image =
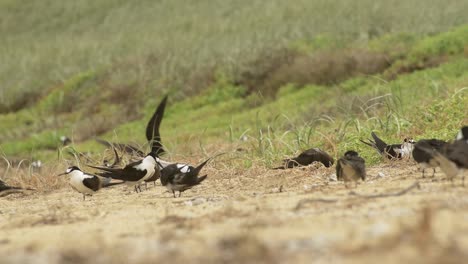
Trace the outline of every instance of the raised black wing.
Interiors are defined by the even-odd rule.
[[[168,96],[166,95],[162,100],[151,118],[148,123],[146,129],[146,137],[148,141],[151,148],[151,152],[155,153],[157,157],[161,155],[161,154],[166,153],[162,145],[160,133],[159,128],[163,117]]]

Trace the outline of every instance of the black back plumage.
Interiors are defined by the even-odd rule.
[[[138,181],[146,175],[147,171],[148,170],[136,170],[134,167],[140,164],[141,164],[142,160],[141,160],[134,162],[130,163],[123,168],[113,168],[103,167],[88,165],[89,167],[97,169],[104,171],[102,172],[96,173],[97,175],[108,178],[109,177],[115,179],[132,182],[134,182]]]
[[[168,165],[161,170],[161,175],[160,179],[163,186],[165,186],[168,184],[175,185],[179,185],[179,191],[183,191],[191,188],[196,185],[200,184],[202,181],[206,179],[207,175],[199,177],[198,176],[201,170],[207,163],[211,158],[210,158],[200,164],[196,167],[191,166],[186,164],[185,165],[176,163]]]
[[[93,177],[89,178],[87,178],[83,179],[83,185],[92,190],[96,192],[97,191],[102,187],[102,183],[100,179],[96,176]]]
[[[296,157],[290,159],[286,159],[284,160],[285,164],[286,165],[274,168],[275,169],[282,169],[291,168],[299,166],[306,166],[314,162],[321,162],[325,167],[329,167],[333,165],[334,164],[334,160],[329,154],[322,150],[318,148],[311,148],[301,153]]]

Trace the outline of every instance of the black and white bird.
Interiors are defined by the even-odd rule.
[[[366,176],[365,160],[361,157],[359,155],[356,151],[349,150],[337,161],[336,170],[337,179],[345,181],[345,186],[348,187],[348,182],[354,181],[357,187],[357,182],[360,178],[365,182]]]
[[[154,159],[154,167],[151,171],[151,175],[145,175],[143,180],[138,180],[137,172],[130,172],[133,170],[127,167],[137,163],[132,163],[128,165],[119,172],[115,170],[112,171],[108,170],[105,172],[98,175],[109,176],[115,179],[122,179],[120,180],[130,179],[129,184],[131,185],[135,184],[135,190],[141,190],[140,183],[155,182],[159,179],[161,169],[171,163],[163,160],[158,157],[166,152],[165,151],[162,144],[159,128],[163,118],[168,96],[166,95],[161,101],[146,126],[145,135],[151,150],[150,154],[146,156],[151,155]],[[111,143],[107,141],[99,139],[95,139],[99,142],[109,147],[120,149],[121,151],[142,156],[142,151],[132,145],[119,143]],[[103,167],[93,167],[98,169],[105,170]],[[123,173],[132,174],[124,177]],[[159,162],[155,163],[157,159]]]
[[[86,195],[92,195],[103,187],[103,179],[95,175],[89,174],[82,171],[76,166],[70,166],[65,172],[58,175],[58,176],[65,175],[70,175],[70,179],[69,183],[74,190],[83,194],[83,200],[85,200]],[[108,183],[106,187],[114,185],[121,184],[122,183]]]
[[[370,133],[374,140],[368,139],[368,141],[360,140],[363,143],[376,149],[380,155],[386,158],[391,160],[396,159],[405,159],[411,157],[411,154],[414,148],[415,141],[411,138],[405,138],[402,144],[392,144],[388,145],[373,132]]]
[[[306,166],[314,162],[318,162],[322,163],[325,167],[329,167],[334,164],[334,160],[329,154],[322,150],[318,148],[311,148],[301,153],[296,157],[288,159],[283,160],[284,165],[272,169],[282,169],[291,168],[299,166]]]
[[[142,159],[128,164],[122,168],[113,168],[103,167],[88,165],[89,167],[104,171],[96,174],[103,177],[110,178],[125,181],[126,184],[130,186],[134,186],[136,192],[141,191],[140,184],[145,180],[153,176],[157,168],[156,155],[152,152],[151,152]]]
[[[175,199],[175,192],[178,191],[180,197],[182,192],[191,188],[199,184],[206,179],[207,175],[205,175],[198,177],[201,170],[207,163],[211,158],[209,158],[196,167],[186,164],[175,163],[165,166],[161,171],[161,178],[160,176],[161,184],[173,193]]]
[[[445,141],[437,139],[422,139],[417,142],[414,146],[414,151],[413,149],[412,155],[413,159],[417,162],[422,170],[422,177],[425,178],[425,170],[429,168],[433,168],[432,176],[434,176],[436,167],[438,167],[439,163],[437,159],[435,159],[434,155],[434,151],[441,152],[445,147],[448,143]],[[429,150],[435,150],[433,151],[427,151]]]

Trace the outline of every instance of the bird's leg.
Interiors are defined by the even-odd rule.
[[[139,192],[142,192],[141,185],[138,185]]]
[[[138,192],[137,185],[135,185],[134,189],[137,194]]]
[[[83,201],[85,201],[85,194],[83,194]]]
[[[175,191],[173,189],[172,191],[174,198],[176,198]]]
[[[435,175],[436,168],[434,166],[433,171],[432,177],[436,176]]]
[[[425,178],[425,168],[423,168],[422,171],[422,178]]]
[[[179,193],[178,197],[181,197],[181,193],[183,192],[179,191]]]
[[[148,190],[147,182],[145,182],[145,190]]]
[[[153,182],[154,186],[155,188],[156,186],[156,181]]]

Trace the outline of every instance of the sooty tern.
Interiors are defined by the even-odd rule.
[[[360,141],[365,144],[372,147],[377,150],[379,154],[386,158],[391,160],[394,159],[400,159],[409,158],[414,148],[415,141],[411,138],[405,138],[402,144],[393,144],[389,145],[382,140],[373,132],[371,132],[372,140],[365,141],[361,140]]]
[[[429,168],[433,168],[433,172],[432,177],[435,173],[435,168],[439,166],[439,162],[434,157],[434,151],[426,151],[429,150],[441,151],[448,144],[445,141],[437,139],[422,139],[417,142],[414,147],[412,154],[414,160],[418,163],[422,170],[422,177],[425,178],[425,169]]]
[[[212,157],[203,162],[196,167],[186,164],[175,163],[165,166],[161,171],[161,178],[160,176],[161,184],[164,186],[170,191],[172,192],[175,199],[175,192],[179,190],[179,198],[182,192],[191,188],[196,185],[200,184],[204,180],[206,179],[207,175],[205,175],[198,177],[201,170],[207,163]]]
[[[63,173],[59,174],[59,176],[64,175],[70,175],[70,184],[73,189],[83,194],[83,201],[86,195],[92,195],[103,187],[103,183],[101,178],[95,175],[88,174],[83,172],[76,166],[71,166]],[[106,187],[114,185],[121,184],[121,183],[110,183],[106,185]]]
[[[96,174],[103,177],[116,179],[125,181],[127,185],[135,186],[135,192],[141,191],[140,183],[149,178],[153,176],[157,168],[156,157],[154,153],[150,152],[147,156],[142,159],[138,161],[133,162],[127,165],[123,168],[112,168],[95,166],[87,165],[90,167],[104,171]]]
[[[337,180],[344,180],[346,188],[348,188],[347,182],[351,181],[355,181],[356,186],[359,179],[365,180],[366,176],[365,160],[361,157],[360,157],[358,153],[352,150],[348,150],[344,155],[344,156],[337,161],[336,170]]]
[[[310,164],[315,161],[317,162],[321,162],[325,167],[329,167],[334,164],[334,160],[329,154],[322,150],[318,148],[312,148],[303,152],[296,157],[295,158],[287,159],[286,159],[282,161],[286,164],[284,165],[273,169],[281,169],[292,168],[298,166],[306,166]]]

